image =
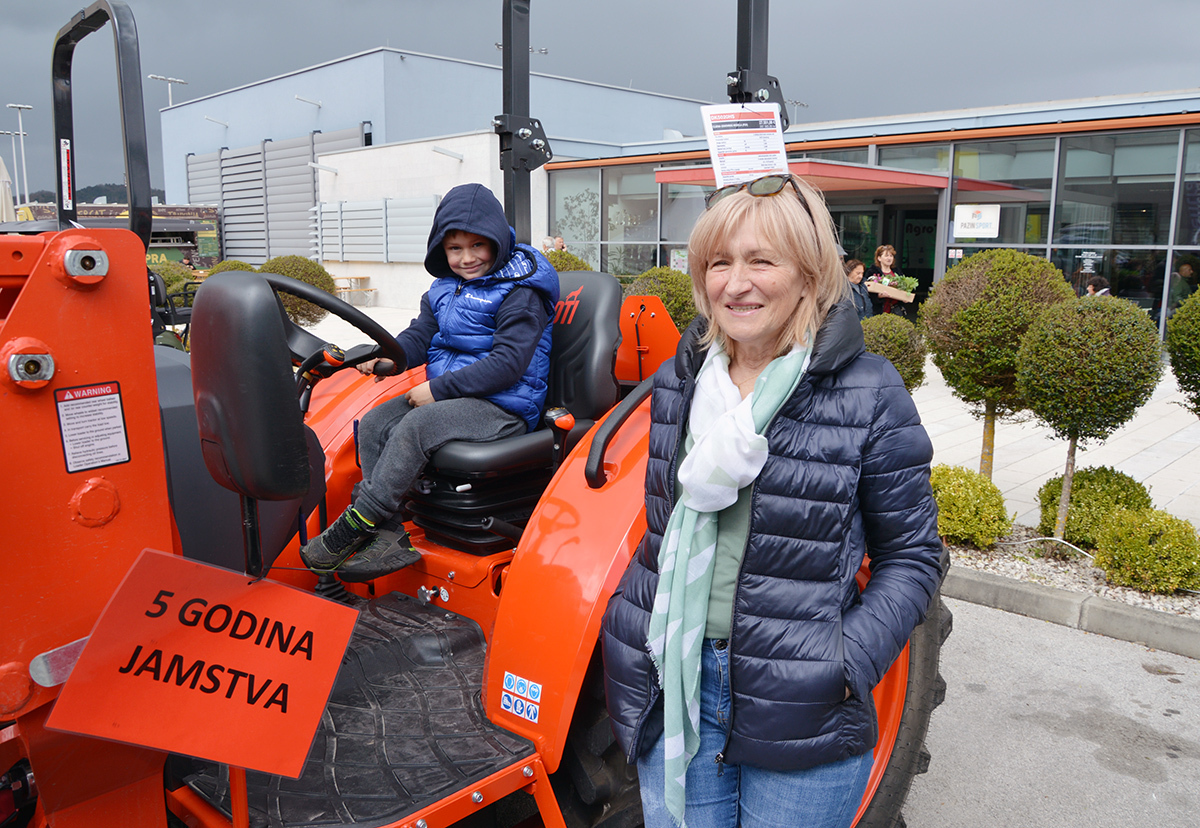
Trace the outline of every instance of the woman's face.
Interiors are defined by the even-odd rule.
[[[770,358],[782,332],[804,296],[802,281],[795,267],[758,235],[755,221],[751,219],[743,223],[709,264],[705,279],[705,287],[715,323],[737,346],[737,355],[753,359]]]
[[[879,261],[882,267],[890,270],[895,260],[895,255],[889,250],[885,250],[880,254]]]
[[[863,278],[864,272],[864,265],[857,265],[848,275],[849,281],[853,284],[859,284]]]

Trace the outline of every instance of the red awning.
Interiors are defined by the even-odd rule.
[[[948,177],[943,175],[876,167],[843,164],[814,160],[800,160],[788,163],[790,171],[825,192],[869,190],[944,189],[948,186]],[[715,178],[712,166],[668,168],[656,170],[656,182],[715,186]]]

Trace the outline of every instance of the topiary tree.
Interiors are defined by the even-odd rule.
[[[547,258],[556,271],[560,272],[577,271],[590,271],[594,269],[585,261],[579,257],[565,250],[556,250],[549,251],[545,254]]]
[[[1175,311],[1167,323],[1166,343],[1172,369],[1178,384],[1185,396],[1186,406],[1191,412],[1200,416],[1200,291],[1188,297]]]
[[[1008,533],[1013,523],[1006,511],[1003,495],[993,482],[979,473],[958,466],[938,465],[931,469],[931,482],[938,509],[938,532],[944,538],[982,548],[991,547],[997,538]]]
[[[1061,438],[1070,441],[1053,536],[1063,539],[1068,515],[1078,442],[1104,439],[1131,418],[1148,399],[1161,375],[1161,348],[1156,326],[1147,314],[1133,303],[1110,296],[1085,297],[1050,308],[1032,324],[1022,340],[1018,356],[1017,386],[1031,410]]]
[[[680,332],[684,331],[693,320],[697,313],[692,292],[692,282],[689,275],[681,271],[668,267],[655,267],[643,272],[624,289],[625,296],[654,295],[661,298],[672,320]]]
[[[1098,547],[1094,562],[1113,583],[1153,593],[1168,594],[1180,589],[1200,590],[1200,544],[1192,524],[1159,510],[1148,508],[1136,510],[1118,510],[1102,529],[1098,538]]]
[[[227,259],[217,263],[208,271],[209,275],[229,270],[255,271],[255,267],[252,265],[243,261],[234,259]]]
[[[927,350],[923,338],[915,325],[903,317],[893,314],[881,314],[863,320],[862,325],[866,350],[884,357],[890,361],[896,368],[910,393],[920,386],[924,381]]]
[[[1064,528],[1063,539],[1078,546],[1096,548],[1100,531],[1118,508],[1135,510],[1151,508],[1152,502],[1146,487],[1128,475],[1106,466],[1078,469],[1073,480],[1069,497],[1068,518]],[[1053,534],[1062,493],[1063,476],[1057,476],[1047,481],[1038,491],[1040,514],[1039,533],[1046,535]]]
[[[331,276],[322,265],[314,261],[298,255],[288,255],[269,259],[259,268],[259,272],[276,274],[290,277],[314,286],[331,294],[335,294],[336,286]],[[327,311],[311,303],[280,291],[279,296],[290,319],[298,325],[307,326],[317,323],[327,315]]]
[[[955,395],[971,405],[984,422],[980,472],[990,479],[993,465],[995,420],[1028,407],[1016,387],[1016,360],[1020,339],[1033,321],[1048,307],[1066,301],[1074,295],[1061,272],[1047,260],[1009,249],[994,249],[975,254],[956,265],[936,284],[919,311],[919,320],[931,357]]]

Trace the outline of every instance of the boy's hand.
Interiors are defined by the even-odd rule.
[[[435,401],[430,390],[430,383],[427,381],[413,388],[406,394],[406,398],[410,405],[414,407],[419,407]]]
[[[372,372],[375,365],[378,361],[378,359],[372,359],[356,365],[356,369],[361,373],[365,375],[370,375]]]

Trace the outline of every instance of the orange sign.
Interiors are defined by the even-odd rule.
[[[101,615],[46,724],[51,728],[159,749],[294,778],[299,776],[358,616],[354,609],[272,581],[251,582],[245,575],[146,549],[135,563]]]

